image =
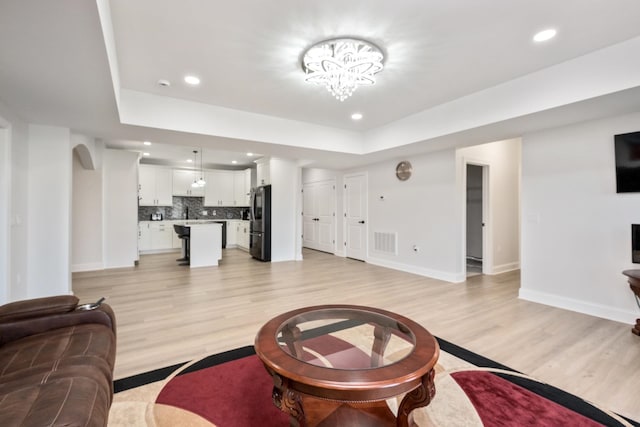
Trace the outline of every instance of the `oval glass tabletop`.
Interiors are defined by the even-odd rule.
[[[406,325],[381,313],[351,308],[327,308],[308,311],[294,316],[286,320],[277,328],[275,339],[283,351],[303,362],[313,365],[332,369],[355,370],[378,368],[393,364],[406,357],[414,350],[416,343],[415,335]]]

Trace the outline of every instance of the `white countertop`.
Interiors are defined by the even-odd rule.
[[[139,223],[148,223],[167,224],[174,225],[172,224],[185,225],[199,224],[220,222],[237,221],[245,221],[249,222],[249,220],[233,219],[200,219],[194,220],[196,219],[192,219],[186,220],[182,219],[174,220],[151,221],[149,220],[139,221]]]

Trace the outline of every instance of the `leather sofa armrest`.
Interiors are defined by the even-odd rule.
[[[77,306],[79,299],[72,295],[60,295],[55,296],[18,301],[10,303],[0,306],[0,323],[51,315],[72,312]]]
[[[55,329],[92,323],[103,324],[111,329],[115,336],[116,332],[115,316],[111,307],[107,304],[103,304],[92,310],[76,310],[16,320],[0,322],[0,345],[28,336],[44,332]]]

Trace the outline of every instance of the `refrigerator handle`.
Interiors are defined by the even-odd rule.
[[[254,213],[255,205],[256,191],[253,189],[251,189],[250,198],[250,209],[249,211],[250,221],[255,221],[255,215]]]

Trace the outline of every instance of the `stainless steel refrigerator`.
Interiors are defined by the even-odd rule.
[[[253,257],[262,261],[271,261],[271,184],[254,188],[251,190],[250,205],[250,252]]]

